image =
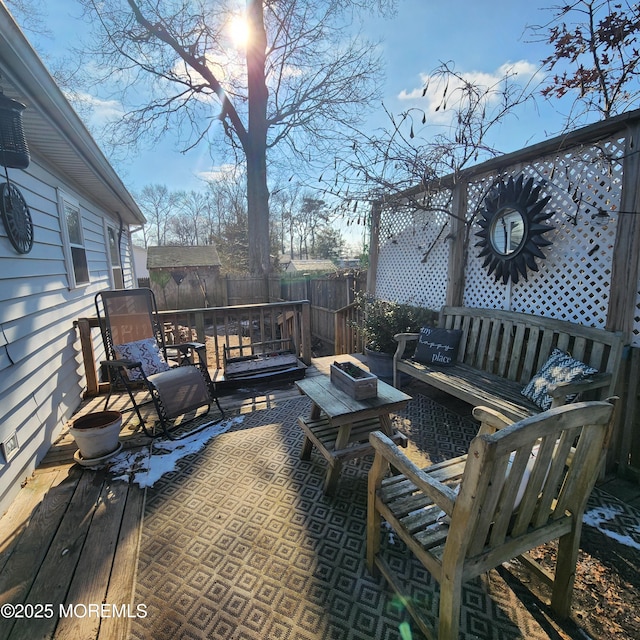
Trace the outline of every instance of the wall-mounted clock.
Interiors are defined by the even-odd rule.
[[[33,245],[33,225],[31,215],[28,207],[20,191],[12,183],[6,182],[0,186],[0,210],[6,232],[11,243],[18,253],[25,254],[29,252]]]
[[[525,181],[521,174],[516,181],[511,176],[506,183],[500,180],[485,198],[478,223],[482,229],[475,234],[481,239],[474,245],[482,248],[479,257],[484,257],[483,268],[488,266],[488,275],[494,274],[496,282],[501,279],[504,285],[510,279],[517,284],[520,275],[527,280],[527,269],[538,271],[536,260],[546,258],[541,248],[551,245],[551,241],[542,237],[552,226],[544,223],[554,214],[543,210],[551,198],[548,196],[539,199],[540,186],[533,186],[533,177]]]

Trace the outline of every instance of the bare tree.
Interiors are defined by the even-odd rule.
[[[320,147],[329,143],[344,126],[354,126],[363,114],[363,107],[376,97],[380,67],[373,45],[349,33],[353,11],[369,4],[360,0],[290,0],[281,2],[246,0],[245,17],[249,35],[242,58],[229,40],[226,28],[238,3],[224,0],[213,4],[205,0],[191,0],[179,3],[168,0],[81,0],[93,25],[99,26],[87,49],[100,63],[90,68],[103,71],[97,83],[117,83],[127,104],[136,104],[118,124],[117,139],[133,145],[146,136],[158,136],[169,128],[180,135],[187,150],[222,130],[233,151],[246,163],[249,251],[249,269],[256,274],[269,271],[269,195],[267,179],[267,152],[284,143],[292,154],[308,158]],[[373,5],[382,9],[394,4],[394,0],[379,0]]]
[[[332,176],[333,183],[326,183],[326,190],[341,197],[343,207],[351,218],[365,217],[367,208],[363,203],[391,198],[410,189],[421,193],[420,199],[413,202],[416,208],[429,209],[433,206],[423,198],[425,186],[446,175],[456,174],[468,165],[501,154],[491,143],[490,133],[516,112],[518,106],[533,99],[533,90],[530,85],[533,74],[530,70],[520,78],[518,68],[510,67],[488,84],[483,80],[471,78],[456,70],[453,62],[442,63],[431,72],[422,92],[422,98],[429,107],[413,107],[397,115],[387,112],[389,126],[368,136],[363,143],[354,138],[350,154],[336,158],[337,178]],[[448,209],[440,207],[439,210],[449,213]]]
[[[175,193],[171,193],[165,185],[154,184],[145,186],[139,194],[137,194],[136,199],[147,220],[147,224],[143,230],[143,236],[145,248],[151,245],[161,246],[166,245],[169,239],[169,221],[175,210],[177,198]]]

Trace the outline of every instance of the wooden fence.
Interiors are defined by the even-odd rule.
[[[365,288],[366,278],[366,272],[348,272],[332,276],[308,277],[293,277],[285,276],[281,282],[281,298],[286,299],[305,299],[310,301],[310,311],[311,331],[314,353],[318,355],[327,355],[346,352],[336,350],[337,331],[345,335],[341,328],[336,329],[336,320],[339,310],[353,303],[355,293]]]

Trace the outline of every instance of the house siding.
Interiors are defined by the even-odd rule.
[[[0,440],[4,441],[13,434],[17,435],[20,450],[7,462],[0,456],[0,514],[4,512],[19,489],[22,481],[32,473],[81,402],[85,381],[80,345],[74,322],[79,317],[95,315],[94,296],[100,290],[111,287],[111,270],[107,252],[104,219],[117,229],[121,227],[117,216],[110,215],[63,180],[33,161],[27,171],[9,170],[9,178],[21,191],[30,209],[34,227],[34,245],[28,254],[20,255],[13,248],[6,234],[4,225],[0,223],[0,405],[2,412],[0,423]],[[63,231],[58,209],[59,190],[76,200],[80,206],[90,283],[70,290],[63,244]],[[133,287],[129,226],[124,224],[121,251],[125,287]],[[102,346],[98,335],[94,345],[99,354]]]

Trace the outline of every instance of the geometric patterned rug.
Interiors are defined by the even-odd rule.
[[[366,483],[370,457],[345,463],[334,497],[326,497],[322,490],[327,462],[314,451],[309,462],[298,458],[303,440],[296,416],[308,413],[310,405],[306,397],[282,402],[279,406],[245,415],[243,423],[211,440],[200,452],[182,458],[176,470],[167,474],[148,489],[134,604],[146,604],[147,617],[132,619],[130,637],[142,640],[191,638],[229,640],[404,640],[423,637],[381,577],[370,576],[365,565]],[[533,610],[524,606],[509,572],[493,571],[466,585],[463,593],[462,638],[498,639],[565,640],[573,636],[548,620],[541,603]],[[433,462],[465,452],[478,426],[419,394],[394,421],[411,438],[410,454]],[[435,620],[438,604],[437,588],[426,572],[401,547],[386,540],[391,564],[414,586],[413,596]]]

